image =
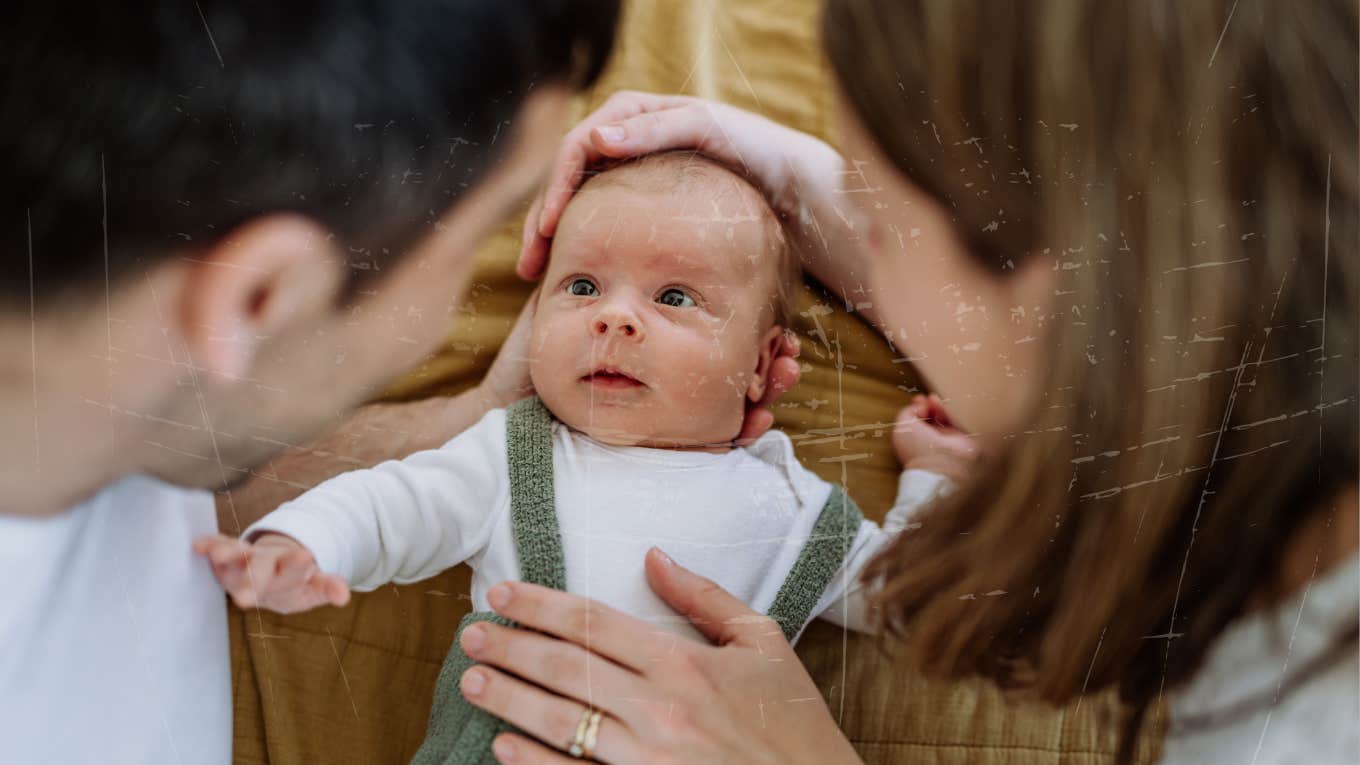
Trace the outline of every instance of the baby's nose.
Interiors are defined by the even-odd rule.
[[[612,327],[617,332],[627,336],[636,336],[638,331],[635,323],[624,321],[617,321],[611,322],[604,319],[596,319],[594,323],[595,332],[600,335],[608,335]]]
[[[634,339],[641,339],[642,335],[640,324],[634,317],[618,312],[609,312],[598,315],[593,321],[593,332],[603,339],[612,334]]]

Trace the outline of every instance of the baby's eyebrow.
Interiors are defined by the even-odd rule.
[[[655,254],[646,266],[657,273],[673,274],[687,281],[705,284],[726,284],[746,276],[745,270],[732,264],[723,264],[730,267],[720,267],[706,260],[678,256],[674,254]]]
[[[686,281],[709,284],[723,282],[725,278],[730,278],[732,274],[725,274],[709,265],[703,264],[692,264],[672,263],[670,268],[656,268],[657,272],[677,275]]]

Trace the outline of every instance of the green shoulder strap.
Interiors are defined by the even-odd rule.
[[[842,567],[860,527],[862,515],[857,506],[839,486],[833,485],[831,493],[824,505],[808,539],[771,605],[767,614],[779,623],[786,638],[791,641],[799,634],[832,578]]]
[[[565,562],[555,508],[551,432],[553,418],[536,396],[513,404],[507,411],[507,452],[511,499],[511,523],[520,563],[521,580],[565,590]],[[463,619],[438,677],[425,740],[412,759],[412,765],[497,765],[489,744],[498,733],[518,730],[468,703],[459,690],[461,675],[475,663],[462,651],[459,640],[464,629],[479,621],[514,626],[510,621],[490,611],[468,613]]]
[[[560,590],[566,590],[564,551],[555,506],[553,467],[552,428],[553,417],[537,396],[514,403],[507,411],[507,451],[509,480],[511,492],[511,525],[519,557],[521,580]]]

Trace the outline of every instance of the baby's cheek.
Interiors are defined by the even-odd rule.
[[[569,383],[569,371],[574,368],[571,356],[572,351],[569,345],[550,332],[536,333],[530,344],[529,357],[529,376],[536,392],[551,408],[553,403],[560,401]]]
[[[736,356],[731,348],[721,349],[710,347],[690,353],[684,378],[687,385],[687,394],[696,401],[702,401],[704,406],[715,412],[724,408],[739,407],[750,379],[744,360]]]
[[[674,347],[669,355],[674,368],[683,373],[684,378],[694,380],[723,378],[729,371],[724,349],[715,343],[693,342]]]

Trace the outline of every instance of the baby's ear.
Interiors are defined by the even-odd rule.
[[[769,329],[761,339],[759,346],[756,369],[746,392],[748,400],[752,402],[758,402],[764,396],[769,384],[769,378],[772,362],[778,357],[783,340],[784,330],[782,326],[776,324]]]

